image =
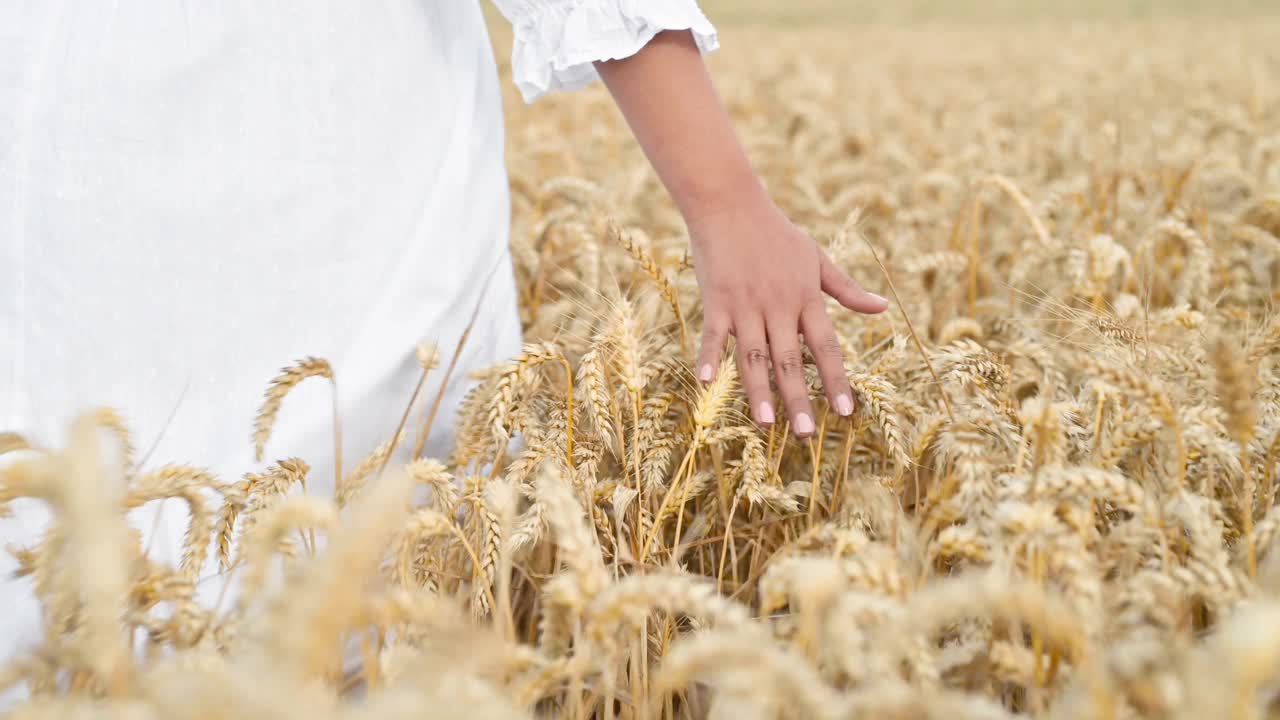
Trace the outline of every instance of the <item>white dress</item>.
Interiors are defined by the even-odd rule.
[[[331,361],[339,387],[347,468],[393,432],[418,376],[413,348],[421,341],[437,342],[444,365],[477,304],[480,311],[435,425],[449,428],[468,373],[518,352],[520,332],[507,244],[509,205],[498,80],[481,10],[476,0],[221,0],[201,3],[188,0],[3,0],[0,4],[0,431],[16,431],[43,445],[60,445],[68,418],[89,407],[110,406],[125,414],[149,469],[171,461],[207,466],[229,481],[254,468],[249,432],[265,386],[281,367],[307,355]],[[527,101],[546,91],[580,87],[596,77],[591,61],[630,56],[662,29],[692,29],[702,50],[714,48],[715,33],[693,0],[497,0],[514,27],[513,76]],[[312,486],[331,491],[333,474],[328,385],[309,379],[287,398],[266,451],[267,459],[298,455],[312,463]],[[15,562],[0,552],[0,661],[39,635],[38,611],[26,582],[11,580]],[[186,523],[176,505],[133,518],[159,556],[173,558]],[[0,546],[32,544],[46,521],[38,502],[17,501],[14,516],[0,520]],[[446,451],[451,439],[441,431],[428,447],[435,454]]]

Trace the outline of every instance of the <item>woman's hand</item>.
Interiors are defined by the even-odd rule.
[[[823,303],[824,292],[855,312],[876,313],[887,308],[885,299],[866,292],[834,266],[813,240],[795,228],[770,200],[751,167],[712,84],[692,36],[686,31],[662,32],[634,56],[595,64],[645,153],[678,206],[690,230],[697,276],[704,302],[704,334],[697,372],[703,382],[711,381],[729,334],[736,335],[737,359],[754,418],[765,426],[776,421],[768,373],[771,362],[795,434],[808,437],[816,426],[804,378],[800,333],[815,357],[827,397],[840,415],[852,414],[853,402],[837,339]]]
[[[765,426],[776,421],[769,378],[770,363],[794,433],[805,438],[816,430],[805,377],[800,334],[814,357],[829,405],[841,416],[850,416],[855,406],[843,364],[843,353],[826,310],[823,296],[830,295],[846,308],[863,313],[879,313],[888,307],[886,299],[865,290],[838,269],[812,239],[794,227],[761,191],[752,195],[742,206],[691,219],[689,225],[693,245],[694,265],[703,300],[704,326],[696,373],[703,383],[713,379],[729,334],[736,336],[736,359],[754,419]]]

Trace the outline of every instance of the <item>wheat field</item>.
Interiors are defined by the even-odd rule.
[[[33,694],[10,714],[13,719],[418,718],[1257,718],[1280,717],[1280,528],[1275,467],[1280,446],[1280,132],[1280,22],[1259,18],[1045,23],[990,22],[773,27],[766,21],[727,26],[711,66],[752,158],[778,203],[864,285],[895,300],[890,312],[870,318],[834,311],[859,409],[849,421],[818,405],[819,431],[811,442],[751,424],[730,363],[704,388],[689,373],[701,317],[683,224],[601,89],[524,106],[507,96],[514,219],[512,242],[527,344],[521,356],[486,373],[465,400],[451,457],[390,460],[420,451],[426,397],[386,411],[412,419],[371,456],[349,464],[333,500],[306,495],[309,459],[273,455],[273,417],[298,382],[342,384],[322,357],[301,360],[270,379],[253,433],[264,467],[242,478],[214,478],[199,464],[135,468],[125,408],[101,409],[74,420],[69,448],[35,450],[19,434],[0,435],[0,453],[18,453],[0,474],[0,513],[14,497],[43,498],[55,520],[40,546],[13,549],[45,607],[45,643],[0,670],[0,690],[24,683]],[[186,550],[177,568],[149,561],[123,519],[126,508],[175,497],[191,508]],[[199,568],[214,561],[238,580],[235,596],[215,610],[194,601]],[[454,347],[420,348],[423,375],[446,373]]]

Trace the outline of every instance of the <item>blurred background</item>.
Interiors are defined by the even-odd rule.
[[[1219,16],[1280,11],[1280,0],[703,0],[702,5],[709,16],[717,22],[774,23],[792,23],[799,24],[840,20],[863,22],[887,22],[945,20],[1011,20],[1108,18],[1131,19],[1168,15]]]
[[[805,25],[843,21],[857,23],[943,21],[1035,21],[1105,19],[1110,20],[1140,20],[1146,18],[1177,16],[1204,18],[1241,16],[1258,13],[1280,14],[1280,0],[699,0],[704,10],[715,23]],[[500,19],[491,4],[485,3],[491,19]]]

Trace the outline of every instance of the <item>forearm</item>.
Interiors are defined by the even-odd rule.
[[[598,70],[642,148],[688,223],[719,213],[752,196],[764,196],[764,192],[731,125],[730,119],[718,96],[694,40],[688,31],[667,31],[659,34],[641,51],[625,59],[595,63]]]
[[[839,340],[825,307],[824,292],[852,310],[869,313],[882,312],[888,305],[883,298],[866,292],[835,265],[809,236],[795,227],[771,201],[751,167],[689,31],[669,31],[660,34],[637,53],[624,59],[595,64],[645,153],[678,206],[689,229],[696,277],[703,296],[703,338],[694,372],[702,382],[712,381],[730,333],[734,336],[739,374],[755,419],[764,426],[775,422],[771,367],[794,433],[806,438],[816,431],[815,416],[809,396],[801,337],[815,360],[830,406],[841,416],[852,415],[854,407]]]

